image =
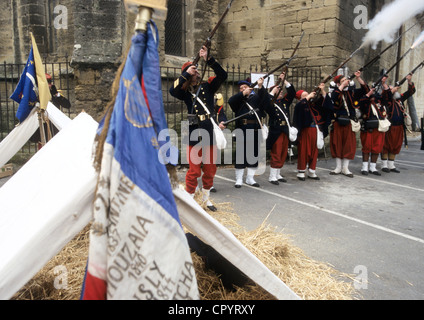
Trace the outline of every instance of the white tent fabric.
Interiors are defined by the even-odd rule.
[[[96,182],[96,174],[92,164],[92,147],[98,123],[85,113],[81,113],[54,137],[39,151],[9,180],[0,189],[0,299],[9,299],[28,281],[78,233],[88,224],[91,218],[91,204],[93,199]]]
[[[36,108],[34,108],[26,119],[12,130],[0,143],[0,167],[4,166],[22,147],[30,138],[34,133],[39,126],[38,122],[38,118]]]
[[[37,108],[33,108],[29,116],[20,124],[13,129],[0,143],[0,167],[6,164],[25,144],[39,127]],[[47,114],[51,122],[60,130],[68,124],[72,120],[68,117],[50,102],[48,103],[47,110]]]
[[[71,122],[71,119],[54,105],[52,104],[54,103],[49,102],[46,111],[49,119],[56,127],[59,131],[61,130],[67,125]]]
[[[205,212],[201,206],[182,188],[173,190],[182,224],[193,232],[206,243],[215,248],[218,252],[252,280],[280,300],[299,300],[300,298],[275,275],[255,256],[227,229]]]
[[[0,268],[0,299],[9,299],[76,235],[91,221],[91,205],[95,192],[97,174],[92,165],[92,147],[98,124],[88,114],[82,113],[61,131],[47,144],[0,189]],[[174,193],[182,223],[196,235],[210,245],[259,285],[279,299],[300,299],[289,288],[238,241],[232,233],[209,215],[184,190],[176,189]]]

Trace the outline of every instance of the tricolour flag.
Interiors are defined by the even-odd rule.
[[[93,209],[93,218],[91,230],[88,263],[81,298],[86,300],[93,299],[199,299],[196,278],[189,247],[181,225],[166,166],[160,161],[158,135],[161,128],[165,126],[161,88],[158,49],[158,37],[156,25],[151,21],[147,33],[135,35],[120,80],[120,85],[111,117],[104,146],[98,182]],[[99,133],[107,121],[101,120],[99,127]]]
[[[37,102],[40,102],[40,107],[46,110],[48,102],[51,100],[51,96],[45,75],[41,59],[33,34],[31,32],[31,41],[32,43],[30,53],[25,67],[23,71],[18,84],[10,98],[19,104],[16,114],[17,119],[22,122],[26,119]]]

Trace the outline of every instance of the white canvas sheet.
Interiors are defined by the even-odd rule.
[[[0,167],[6,164],[25,144],[39,127],[37,108],[33,108],[29,116],[20,124],[11,131],[0,143]],[[51,122],[60,130],[66,126],[72,120],[68,117],[50,102],[48,103],[47,110],[47,114]]]
[[[38,116],[35,107],[26,119],[12,130],[0,143],[0,167],[4,166],[22,147],[30,138],[32,136],[39,126],[38,121]]]
[[[73,120],[38,152],[9,180],[0,189],[0,299],[9,299],[75,236],[88,224],[91,218],[91,204],[93,199],[96,182],[96,174],[91,162],[93,143],[98,123],[85,113],[81,113]]]
[[[9,299],[75,236],[88,224],[92,217],[91,206],[97,181],[91,158],[93,142],[98,124],[90,117],[83,113],[73,120],[65,129],[60,132],[44,147],[0,189],[0,274],[0,299]],[[182,223],[202,240],[210,245],[254,281],[278,299],[287,300],[300,299],[289,288],[238,241],[232,233],[209,215],[184,190],[176,189],[174,193]]]
[[[299,300],[300,298],[275,275],[255,256],[227,229],[205,212],[201,206],[183,189],[175,189],[174,194],[182,224],[195,233],[198,237],[211,246],[241,271],[256,283],[280,300]]]

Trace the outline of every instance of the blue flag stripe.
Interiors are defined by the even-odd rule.
[[[138,46],[138,50],[130,50],[120,81],[120,85],[113,112],[106,141],[114,147],[115,151],[114,157],[120,164],[122,171],[141,189],[158,203],[175,219],[180,223],[175,201],[165,165],[159,161],[159,144],[157,140],[157,133],[163,129],[167,129],[161,93],[160,71],[155,67],[159,65],[159,58],[156,43],[152,32],[149,27],[147,34],[139,34],[133,37],[133,42]],[[143,94],[139,76],[136,69],[142,70],[142,76],[148,82],[154,83],[159,94],[152,94],[153,88],[145,88],[149,101],[148,105]],[[139,59],[144,57],[143,68],[135,67],[133,61]],[[135,53],[140,56],[130,56]],[[151,65],[155,68],[145,67]]]

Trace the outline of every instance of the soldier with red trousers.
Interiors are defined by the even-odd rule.
[[[227,78],[227,73],[215,59],[208,55],[208,51],[204,46],[199,53],[200,56],[214,72],[216,76],[209,81],[200,83],[201,78],[196,66],[189,62],[185,63],[182,67],[182,75],[174,82],[174,86],[169,91],[171,95],[185,102],[188,111],[189,133],[189,145],[187,149],[187,156],[189,163],[189,169],[186,175],[186,191],[193,196],[194,196],[198,183],[198,178],[202,175],[202,197],[203,201],[210,210],[215,211],[218,209],[209,201],[210,192],[216,172],[216,167],[217,149],[213,129],[212,118],[215,118],[215,94],[221,85]],[[221,121],[218,125],[223,130],[225,127]],[[210,113],[205,110],[206,107]]]
[[[354,159],[356,151],[356,134],[352,129],[351,121],[356,117],[356,112],[359,108],[359,101],[369,90],[368,86],[361,77],[361,71],[356,71],[355,76],[361,87],[355,88],[349,79],[341,75],[335,77],[334,81],[337,87],[331,94],[334,112],[334,120],[330,134],[330,148],[332,156],[336,161],[336,168],[329,174],[334,175],[342,174],[353,179],[353,174],[349,169],[349,162]]]
[[[279,182],[288,182],[281,174],[281,170],[285,163],[288,154],[289,142],[289,127],[291,124],[290,107],[296,95],[295,87],[286,80],[283,82],[287,92],[285,95],[281,85],[273,88],[270,95],[271,100],[275,100],[274,105],[269,104],[266,109],[269,116],[269,135],[267,141],[267,149],[270,150],[270,172],[269,181],[275,185],[279,185]],[[285,74],[283,73],[278,77],[281,79],[285,79]],[[277,93],[279,97],[274,97]]]
[[[387,133],[379,131],[379,120],[385,119],[387,115],[386,109],[388,93],[389,89],[385,82],[387,78],[385,76],[382,81],[383,89],[381,96],[375,94],[376,88],[371,88],[369,92],[360,99],[360,106],[362,114],[363,124],[360,135],[362,147],[362,155],[363,159],[361,173],[366,176],[369,173],[379,176],[382,174],[376,169],[376,163],[379,155],[383,150],[385,135]]]
[[[385,142],[381,156],[382,164],[382,171],[387,173],[392,172],[399,173],[400,171],[394,166],[395,157],[400,153],[404,137],[404,130],[406,114],[404,102],[416,92],[415,86],[412,80],[412,76],[411,74],[406,77],[408,81],[408,90],[402,94],[398,93],[399,87],[392,87],[389,93],[389,102],[387,106],[388,119],[391,123],[389,130],[385,136]]]
[[[326,93],[324,89],[324,83],[321,83],[319,87],[320,90],[318,98],[316,92],[309,93],[303,90],[296,91],[296,99],[300,101],[295,106],[293,119],[294,125],[298,130],[298,171],[297,178],[302,181],[305,181],[306,174],[306,170],[308,167],[308,172],[307,177],[316,180],[320,180],[316,173],[316,168],[318,156],[317,137],[317,124],[321,132],[325,132],[326,119],[324,107],[323,106]]]

